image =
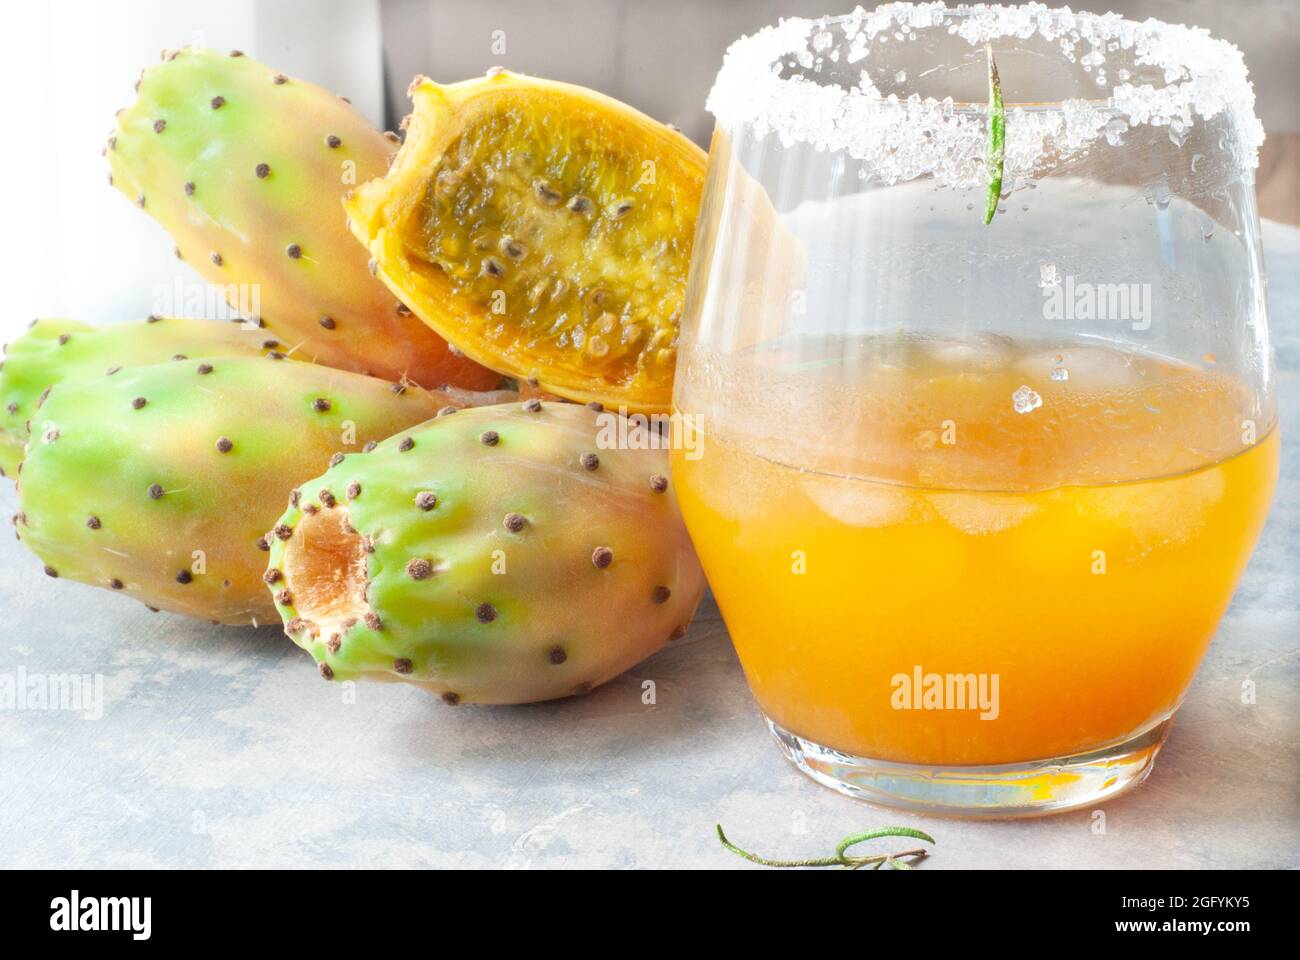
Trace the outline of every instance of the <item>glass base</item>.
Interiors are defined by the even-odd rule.
[[[767,726],[788,759],[816,782],[850,796],[892,808],[933,815],[976,818],[1016,818],[1060,812],[1098,803],[1142,782],[1148,774],[1172,724],[1172,714],[1140,734],[1105,748],[1058,759],[985,766],[928,766],[890,762],[852,756],[802,738],[764,716]]]

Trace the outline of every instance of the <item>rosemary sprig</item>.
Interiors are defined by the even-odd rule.
[[[848,852],[852,847],[867,841],[884,837],[906,837],[922,840],[933,845],[937,841],[922,831],[904,827],[887,827],[851,835],[838,842],[834,856],[795,860],[774,860],[758,856],[735,845],[726,836],[721,825],[716,824],[718,838],[724,848],[749,861],[766,866],[780,868],[811,867],[843,867],[855,870],[868,865],[877,870],[887,864],[892,869],[909,870],[914,868],[912,864],[928,856],[928,851],[922,848],[865,857],[850,856]],[[900,858],[913,858],[910,862]]]
[[[997,211],[1003,182],[1005,143],[1005,110],[999,76],[991,45],[986,43],[989,84],[989,140],[987,163],[989,182],[983,224],[990,225]]]

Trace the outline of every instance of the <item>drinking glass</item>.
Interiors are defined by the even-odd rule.
[[[1253,173],[1263,135],[1240,52],[1200,30],[1029,6],[1010,8],[896,4],[823,20],[787,20],[731,46],[708,102],[716,123],[683,323],[674,405],[698,441],[674,452],[673,473],[683,512],[755,698],[784,754],[814,779],[853,796],[919,811],[1005,817],[1078,807],[1123,790],[1146,777],[1261,532],[1277,478],[1279,444]]]

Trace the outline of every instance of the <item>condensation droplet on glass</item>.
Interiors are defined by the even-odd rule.
[[[1042,397],[1027,385],[1021,385],[1012,395],[1013,409],[1020,414],[1026,414],[1036,409],[1042,405]]]
[[[1059,382],[1068,381],[1069,377],[1068,369],[1059,366],[1052,369],[1050,373],[1050,379]]]
[[[906,71],[899,69],[894,76],[894,81],[901,84],[905,82],[907,78]]]
[[[1190,170],[1193,174],[1197,173],[1199,164],[1205,160],[1204,155],[1198,153],[1193,155],[1190,162]]]
[[[1123,144],[1124,136],[1128,129],[1128,122],[1121,118],[1115,117],[1108,121],[1104,127],[1104,131],[1107,142],[1112,146],[1119,146]]]

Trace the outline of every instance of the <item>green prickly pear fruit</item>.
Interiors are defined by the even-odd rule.
[[[583,693],[628,669],[686,630],[706,585],[669,484],[666,450],[650,449],[648,430],[628,422],[631,449],[601,449],[599,439],[618,418],[586,407],[531,399],[523,403],[465,410],[396,435],[365,456],[348,458],[300,488],[276,528],[267,577],[289,637],[314,656],[325,679],[369,678],[416,683],[451,703],[523,703]]]
[[[113,185],[165,227],[177,243],[177,252],[243,312],[253,313],[301,359],[394,380],[406,377],[424,387],[455,386],[477,390],[493,389],[501,378],[459,354],[393,297],[370,272],[367,251],[350,236],[341,200],[356,184],[384,174],[397,147],[396,137],[378,132],[344,100],[311,83],[286,76],[246,56],[189,48],[164,54],[163,61],[142,72],[136,102],[121,112],[106,148]]]
[[[121,591],[154,607],[230,624],[274,622],[276,612],[263,579],[276,521],[293,487],[334,459],[355,460],[368,445],[466,400],[316,365],[259,358],[213,357],[125,369],[111,378],[56,385],[34,420],[19,485],[18,537],[46,564],[46,573]]]
[[[286,349],[275,340],[251,325],[192,319],[151,317],[147,320],[97,328],[71,319],[37,319],[21,337],[5,347],[5,359],[0,371],[0,475],[16,476],[29,433],[27,423],[36,416],[45,394],[57,383],[98,378],[124,367],[159,363],[191,357],[256,356]]]

